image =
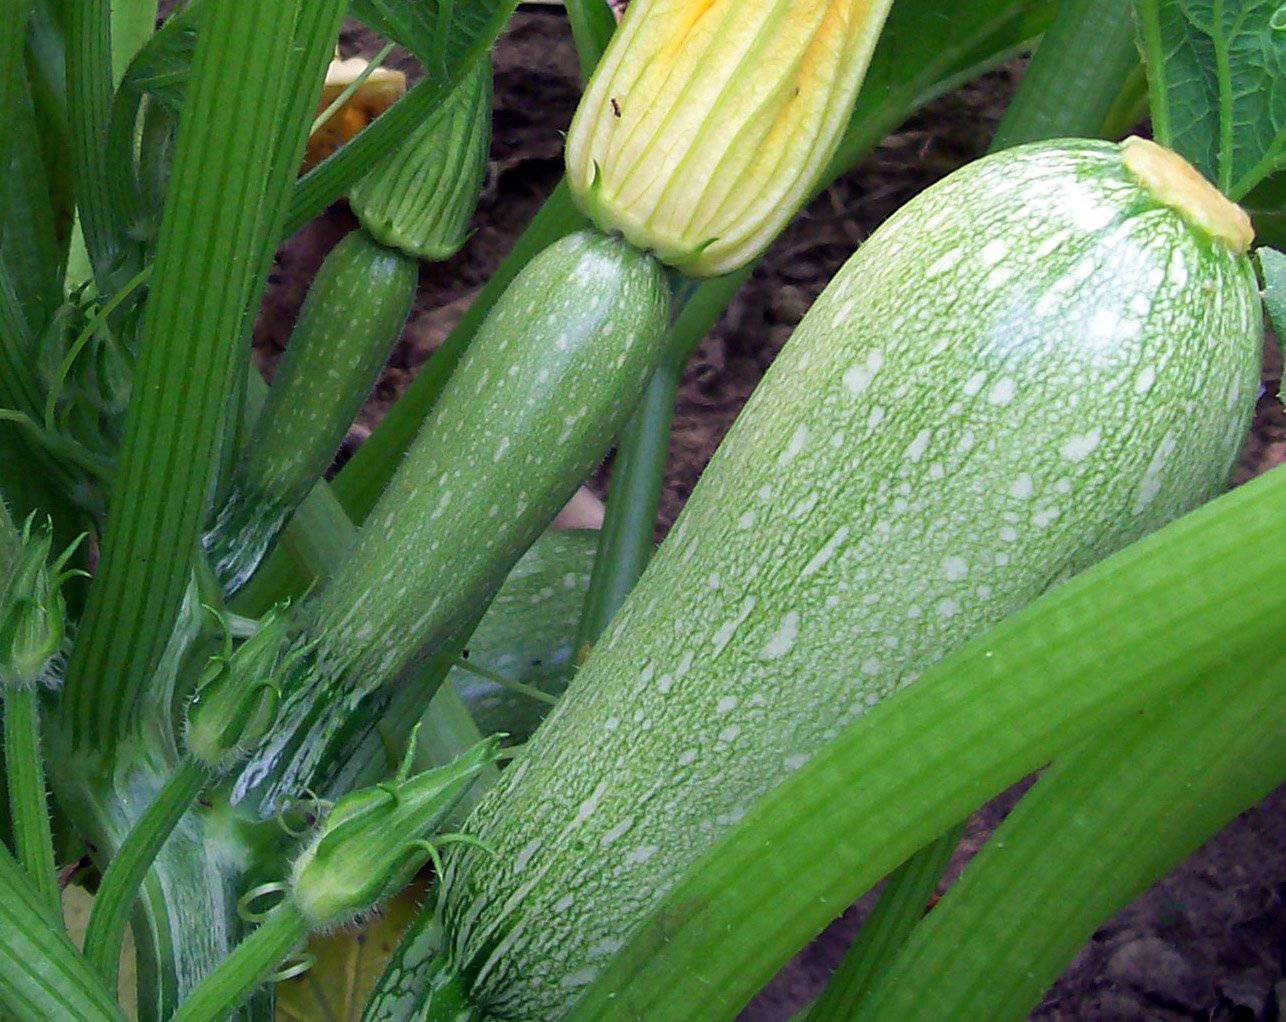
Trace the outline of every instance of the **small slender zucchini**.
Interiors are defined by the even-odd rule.
[[[340,441],[374,385],[410,312],[418,276],[417,260],[377,242],[363,230],[349,233],[328,256],[311,288],[270,392],[231,478],[226,494],[203,539],[215,576],[229,594],[247,582],[286,523],[331,462]]]
[[[490,851],[458,847],[448,861],[444,890],[448,948],[438,985],[456,986],[492,1018],[558,1019],[682,872],[754,803],[849,723],[948,653],[1061,580],[1219,492],[1246,431],[1258,379],[1262,323],[1244,216],[1176,157],[1150,144],[1065,141],[1019,148],[973,163],[910,202],[862,247],[810,311],[719,450],[666,543],[551,716],[473,814],[467,827]]]
[[[420,261],[447,259],[464,245],[483,179],[491,129],[491,65],[483,58],[450,96],[441,111],[416,128],[396,150],[376,165],[354,188],[349,199],[362,227],[340,242],[326,260],[312,286],[273,387],[204,540],[213,572],[227,594],[235,593],[249,580],[285,525],[324,472],[388,358],[412,307]],[[375,101],[397,91],[397,78],[383,80],[374,91]],[[331,67],[339,80],[356,72],[341,62]]]

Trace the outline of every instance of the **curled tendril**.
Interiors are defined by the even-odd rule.
[[[288,958],[279,969],[267,977],[267,982],[274,983],[280,983],[297,977],[309,971],[317,961],[317,956],[310,952],[302,952]]]
[[[268,908],[256,911],[252,907],[253,903],[272,894],[285,894],[289,889],[286,883],[278,881],[261,884],[245,892],[237,901],[237,913],[239,918],[246,923],[260,923],[285,899],[280,899]]]
[[[318,820],[333,808],[334,802],[320,797],[310,791],[301,796],[288,796],[281,801],[275,813],[276,822],[285,833],[294,838],[302,838],[312,830]],[[304,826],[296,828],[288,822],[287,815],[296,811],[308,821]]]

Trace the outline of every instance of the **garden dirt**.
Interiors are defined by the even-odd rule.
[[[1220,1019],[1254,1022],[1279,1018],[1286,993],[1282,961],[1286,944],[1286,791],[1280,790],[1259,808],[1247,812],[1162,882],[1100,928],[1032,1017],[1047,1020]],[[721,437],[814,298],[858,245],[901,204],[981,151],[1023,70],[1019,61],[931,105],[890,138],[866,162],[822,195],[781,238],[694,358],[682,383],[657,538],[671,525]],[[576,62],[560,8],[532,6],[521,10],[495,52],[496,83],[494,141],[475,233],[463,251],[449,262],[423,267],[416,305],[398,348],[340,455],[341,461],[363,440],[462,314],[560,176],[562,138],[578,97]],[[270,374],[311,280],[328,249],[354,225],[351,214],[340,203],[285,244],[278,255],[255,337],[257,357]],[[819,992],[870,907],[869,897],[849,911],[788,965],[742,1016],[755,1022],[785,1020]],[[1276,399],[1282,362],[1270,351],[1252,437],[1236,473],[1239,482],[1286,459],[1286,416]],[[954,876],[1018,799],[1015,790],[977,813],[951,870]],[[345,55],[376,49],[370,37],[349,29],[342,39]],[[590,484],[602,496],[609,476],[605,467]]]

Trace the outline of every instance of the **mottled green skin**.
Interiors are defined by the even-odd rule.
[[[473,813],[469,827],[495,854],[457,848],[447,867],[445,916],[452,963],[480,1007],[500,1019],[557,1019],[680,874],[761,796],[849,723],[954,649],[1055,583],[1219,492],[1228,476],[1255,398],[1263,327],[1250,262],[1198,235],[1129,177],[1113,144],[1071,142],[1024,147],[974,163],[915,199],[867,242],[817,301],[720,448],[675,528],[600,645],[522,757]]]
[[[527,265],[491,312],[361,531],[352,554],[305,610],[301,642],[315,639],[306,674],[284,698],[276,735],[255,757],[237,782],[236,797],[254,796],[266,811],[279,795],[322,786],[319,767],[341,763],[351,730],[370,727],[366,700],[421,656],[433,651],[469,622],[604,455],[633,408],[663,351],[667,334],[669,291],[661,264],[618,239],[587,230],[562,239]]]

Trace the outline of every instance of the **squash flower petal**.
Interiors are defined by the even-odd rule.
[[[758,256],[796,213],[838,145],[890,5],[890,0],[634,0],[587,88],[567,139],[567,168],[573,194],[583,211],[602,229],[615,232],[691,276],[702,277],[731,272]]]

